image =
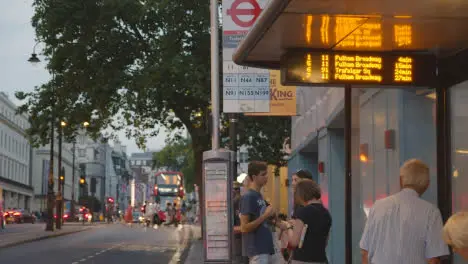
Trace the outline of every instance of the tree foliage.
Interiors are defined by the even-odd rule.
[[[210,62],[209,1],[127,0],[35,0],[33,5],[35,12],[32,21],[38,39],[45,44],[44,55],[49,58],[47,66],[53,76],[52,80],[29,93],[19,92],[16,97],[25,101],[18,111],[30,113],[32,126],[29,131],[35,145],[48,143],[52,112],[56,114],[53,125],[58,125],[58,120],[65,120],[68,124],[64,132],[66,137],[73,138],[83,122],[90,122],[88,132],[96,138],[104,131],[116,131],[125,128],[127,137],[134,138],[140,147],[144,147],[147,137],[156,135],[162,125],[172,131],[185,127],[190,134],[198,179],[201,175],[201,153],[210,148]],[[278,122],[271,123],[256,117],[246,121],[245,129],[255,129],[246,133],[247,142],[253,143],[252,156],[274,163],[277,157],[269,154],[280,151],[274,147],[283,142],[277,138],[284,134],[282,127],[277,134]],[[103,139],[111,138],[113,133],[103,133]]]
[[[285,166],[287,162],[284,158],[286,154],[282,151],[284,142],[286,138],[290,137],[291,125],[291,117],[282,117],[268,116],[254,117],[242,116],[240,119],[240,142],[248,146],[249,156],[249,160],[258,160],[265,161],[277,167],[277,173],[279,173],[279,167]]]
[[[158,168],[163,168],[167,170],[175,171],[179,171],[183,173],[184,177],[186,190],[189,192],[193,190],[193,187],[195,175],[195,165],[194,154],[191,142],[189,139],[179,139],[181,140],[173,141],[169,142],[162,150],[153,154],[153,169]]]

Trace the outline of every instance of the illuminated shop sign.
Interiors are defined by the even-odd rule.
[[[380,53],[358,52],[319,52],[296,51],[286,53],[281,60],[282,85],[297,85],[344,84],[370,85],[419,86],[428,86],[434,84],[436,68],[436,61],[434,55],[418,53]]]

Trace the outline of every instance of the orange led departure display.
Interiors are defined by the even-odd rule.
[[[383,36],[382,38],[382,26],[380,21],[376,22],[366,22],[367,19],[362,18],[350,17],[337,17],[335,27],[335,40],[337,43],[337,47],[342,48],[380,48],[382,45]]]
[[[434,55],[423,54],[383,53],[385,54],[362,52],[300,52],[289,52],[283,57],[281,62],[282,68],[282,81],[283,85],[302,85],[325,84],[367,84],[404,86],[425,86],[433,84],[436,68],[436,63]]]

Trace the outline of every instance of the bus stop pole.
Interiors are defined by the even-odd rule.
[[[211,16],[210,20],[211,36],[211,92],[212,126],[212,150],[219,150],[219,117],[220,113],[219,108],[220,108],[219,103],[220,98],[219,89],[219,38],[218,5],[218,0],[210,0],[210,12]]]

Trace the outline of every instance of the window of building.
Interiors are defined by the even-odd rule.
[[[86,155],[86,150],[84,149],[78,149],[78,156],[81,157],[85,157]]]
[[[85,136],[84,135],[80,135],[79,138],[79,144],[84,145],[85,143]]]

